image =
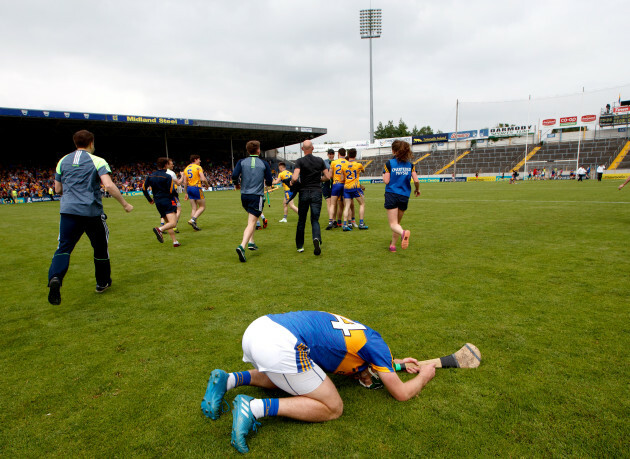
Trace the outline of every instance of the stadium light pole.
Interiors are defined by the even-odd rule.
[[[374,143],[374,129],[373,106],[373,84],[372,61],[372,38],[380,38],[381,34],[381,9],[368,9],[364,10],[360,10],[360,31],[361,39],[369,39],[370,65],[370,144]]]

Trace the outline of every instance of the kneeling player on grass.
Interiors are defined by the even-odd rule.
[[[250,324],[242,337],[243,361],[251,363],[257,369],[229,374],[219,368],[212,371],[201,407],[204,414],[214,420],[222,414],[225,391],[243,385],[248,385],[271,389],[279,388],[293,396],[279,399],[257,399],[241,394],[236,396],[233,405],[232,445],[241,453],[249,452],[245,437],[259,426],[257,419],[267,416],[282,416],[309,422],[322,422],[338,418],[343,413],[343,402],[336,388],[325,372],[358,376],[366,387],[379,380],[396,400],[405,401],[417,395],[434,376],[436,363],[432,362],[421,367],[415,358],[394,359],[389,348],[379,333],[364,325],[336,314],[317,311],[298,311],[282,314],[272,314],[258,318]],[[402,381],[394,371],[406,364],[406,372],[417,373],[416,377],[406,382]]]
[[[158,211],[166,223],[160,227],[152,228],[160,244],[164,242],[163,235],[164,231],[168,232],[173,242],[173,247],[179,247],[180,243],[178,242],[173,229],[177,223],[177,205],[173,180],[166,170],[169,159],[165,157],[160,157],[157,161],[158,170],[153,172],[145,181],[143,185],[143,193],[150,204],[155,204]],[[148,189],[151,189],[153,197],[149,194]]]
[[[414,193],[416,197],[420,195],[419,186],[419,181],[414,166],[410,161],[412,158],[412,152],[408,142],[396,140],[392,144],[392,152],[395,157],[385,162],[383,173],[383,180],[386,185],[385,192],[385,202],[384,206],[387,211],[389,224],[392,231],[392,239],[389,248],[390,252],[396,252],[396,245],[399,238],[402,239],[401,245],[402,249],[407,249],[409,242],[410,234],[410,230],[404,230],[400,224],[404,214],[408,206],[408,202],[411,191],[410,181],[413,180],[415,187]]]

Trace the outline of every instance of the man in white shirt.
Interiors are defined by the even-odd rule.
[[[605,168],[606,167],[602,164],[597,167],[597,180],[600,181],[602,180],[603,173]]]
[[[578,181],[583,181],[584,178],[586,174],[586,171],[584,167],[582,166],[581,165],[578,169],[577,173],[578,175]]]

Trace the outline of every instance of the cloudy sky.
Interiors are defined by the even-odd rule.
[[[494,122],[524,123],[542,117],[593,113],[608,102],[630,98],[630,63],[627,40],[630,0],[465,1],[461,0],[319,0],[229,0],[109,0],[0,0],[0,89],[0,107],[23,108],[173,117],[325,127],[329,133],[319,141],[343,141],[369,138],[369,43],[359,37],[359,9],[382,8],[383,37],[373,40],[375,122],[403,119],[410,127],[428,125],[446,132],[455,130],[455,100],[460,99],[460,129],[482,128]],[[521,102],[531,95],[533,103]]]

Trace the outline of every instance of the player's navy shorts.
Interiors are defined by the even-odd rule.
[[[261,216],[264,205],[264,196],[248,194],[242,194],[241,197],[242,207],[249,213],[257,217]]]
[[[332,185],[331,194],[333,196],[339,197],[343,197],[344,195],[344,184],[342,183],[337,183]]]
[[[344,191],[343,193],[344,199],[351,199],[361,197],[363,196],[363,191],[359,188],[345,189],[344,187]]]
[[[156,200],[155,203],[156,207],[162,218],[165,218],[166,215],[170,213],[177,213],[177,203],[176,198],[172,198],[172,200],[165,199],[161,200]]]
[[[385,202],[384,207],[387,209],[398,209],[403,211],[407,211],[409,198],[410,197],[390,192],[385,192]]]
[[[187,188],[187,192],[189,199],[197,200],[204,199],[204,194],[202,188],[195,186],[188,186]]]
[[[287,202],[287,203],[293,199],[294,195],[294,193],[289,190],[284,191],[285,199]]]
[[[323,182],[321,186],[324,199],[327,199],[331,197],[331,182],[329,181],[325,181],[327,182]]]

